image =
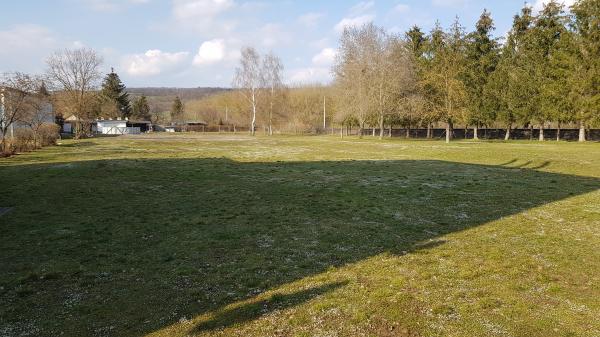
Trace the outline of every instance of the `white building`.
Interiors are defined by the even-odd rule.
[[[124,120],[118,119],[116,120],[97,120],[96,125],[97,132],[102,134],[109,135],[141,134],[141,127],[129,127],[127,118]]]
[[[152,131],[152,123],[149,121],[130,121],[132,120],[117,118],[119,119],[102,119],[90,121],[87,123],[92,134],[117,135],[122,135],[139,134]],[[75,126],[79,123],[79,119],[73,115],[64,120],[63,129],[63,133],[73,133]]]

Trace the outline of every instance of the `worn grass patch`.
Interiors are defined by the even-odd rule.
[[[600,144],[459,142],[447,146],[441,142],[305,137],[250,138],[245,136],[155,135],[65,142],[60,146],[0,161],[1,204],[17,208],[1,217],[0,262],[0,336],[189,336],[600,336]]]

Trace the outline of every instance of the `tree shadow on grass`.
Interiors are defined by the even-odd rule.
[[[328,286],[274,298],[232,310],[225,307],[289,283],[383,253],[406,254],[417,249],[429,249],[444,243],[442,235],[467,229],[553,202],[600,189],[599,179],[517,168],[434,161],[374,161],[244,163],[221,159],[142,159],[75,162],[68,166],[54,164],[0,167],[0,184],[6,187],[0,198],[0,205],[14,205],[13,211],[0,218],[3,235],[0,239],[0,287],[0,327],[8,331],[33,321],[40,335],[71,335],[105,334],[119,336],[142,336],[169,326],[182,318],[217,312],[217,317],[199,327],[199,331],[235,324],[258,318],[265,309],[294,306],[342,285]]]
[[[220,310],[209,320],[199,324],[193,329],[196,332],[210,331],[215,329],[229,327],[251,321],[276,310],[283,310],[308,301],[343,286],[348,282],[336,282],[302,290],[289,294],[272,294],[269,298],[242,304],[234,307]]]

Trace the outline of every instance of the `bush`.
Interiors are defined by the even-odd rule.
[[[15,134],[13,139],[7,139],[9,143],[7,149],[3,154],[5,156],[9,156],[15,153],[31,151],[41,147],[55,145],[60,136],[59,132],[61,128],[55,124],[45,124],[40,127],[36,138],[34,131],[28,128],[17,128],[14,130]]]
[[[39,129],[38,140],[39,143],[42,147],[47,146],[56,145],[57,141],[60,136],[60,126],[56,124],[45,124]]]
[[[35,149],[34,136],[34,132],[30,129],[20,128],[14,129],[14,137],[11,141],[10,148],[12,153],[19,152],[26,152]]]

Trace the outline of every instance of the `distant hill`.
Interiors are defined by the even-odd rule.
[[[178,96],[185,101],[200,99],[217,93],[232,90],[227,88],[211,88],[207,87],[203,88],[182,88],[152,87],[148,87],[144,88],[128,88],[127,91],[133,96],[139,96],[144,95],[148,97],[167,97],[171,99]]]

